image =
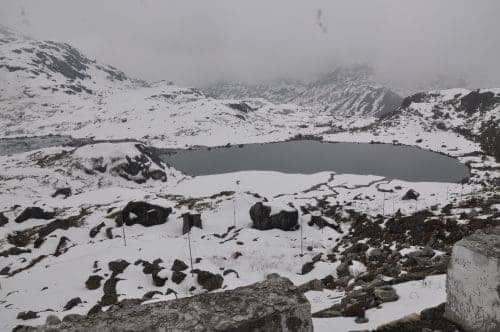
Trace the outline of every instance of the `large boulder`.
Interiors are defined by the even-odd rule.
[[[286,231],[290,231],[298,229],[298,212],[295,208],[287,207],[277,208],[266,205],[259,201],[250,208],[250,216],[253,223],[253,227],[260,230],[267,230],[277,228]]]
[[[123,222],[128,226],[136,224],[140,224],[146,227],[163,224],[167,221],[167,217],[172,213],[172,209],[169,207],[167,208],[139,201],[138,203],[133,201],[128,203],[122,211],[117,217],[117,223],[120,224]]]
[[[459,241],[453,246],[452,255],[448,268],[446,288],[447,300],[445,316],[468,331],[488,332],[500,331],[500,226],[481,230]]]
[[[99,311],[94,314],[71,321],[64,321],[57,325],[39,327],[37,331],[99,331],[103,332],[118,331],[234,331],[287,331],[306,332],[313,331],[311,315],[311,307],[306,297],[287,279],[278,277],[251,285],[227,291],[212,293],[207,293],[182,299],[139,305],[118,306],[114,310]]]

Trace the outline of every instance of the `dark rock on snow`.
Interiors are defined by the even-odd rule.
[[[87,289],[92,290],[94,290],[100,288],[101,284],[101,280],[104,278],[98,275],[91,275],[87,280],[85,283]]]
[[[7,224],[9,220],[8,219],[1,211],[0,214],[0,227],[1,227]]]
[[[171,278],[172,280],[175,284],[179,284],[184,280],[187,275],[185,273],[178,271],[174,271]]]
[[[301,274],[304,275],[310,272],[314,269],[314,262],[308,262],[303,265],[301,270]]]
[[[219,274],[214,274],[208,271],[194,270],[193,272],[197,273],[197,281],[202,287],[203,288],[209,291],[210,291],[221,288],[223,283],[223,277]]]
[[[58,244],[54,253],[54,256],[59,256],[64,253],[69,249],[68,244],[70,240],[66,236],[62,236],[60,239]]]
[[[64,306],[63,311],[67,311],[70,310],[79,304],[83,303],[80,297],[76,297],[67,302],[68,303]]]
[[[333,229],[340,233],[343,233],[339,225],[335,223],[331,223],[324,219],[323,217],[319,216],[315,216],[313,215],[308,223],[309,226],[313,226],[315,225],[320,228],[318,229],[323,229],[324,227],[328,227]]]
[[[65,188],[60,188],[56,190],[52,196],[54,198],[60,195],[66,198],[72,195],[72,191],[71,188],[67,187]]]
[[[156,205],[154,205],[144,202],[132,202],[134,201],[128,203],[122,211],[117,217],[116,221],[119,226],[124,222],[129,226],[135,224],[140,224],[146,227],[163,224],[167,221],[167,217],[172,213],[172,209],[169,207],[167,208]]]
[[[417,200],[420,195],[420,194],[413,189],[409,189],[402,198],[402,200]]]
[[[202,229],[202,225],[201,216],[202,215],[198,214],[185,213],[182,215],[183,219],[183,227],[182,231],[184,235],[185,234],[188,233],[191,229],[193,227],[197,227],[201,229]]]
[[[260,230],[267,230],[271,229],[276,228],[286,231],[290,231],[298,229],[298,211],[295,209],[288,211],[283,210],[276,214],[271,215],[271,207],[265,205],[261,202],[259,202],[250,207],[250,216],[253,222],[253,227]]]
[[[54,212],[47,212],[42,209],[39,207],[27,207],[18,217],[14,218],[16,223],[21,223],[29,219],[43,219],[47,220],[52,219],[55,217],[56,213]]]
[[[189,266],[182,261],[183,260],[175,259],[173,264],[171,268],[172,271],[183,271],[187,269],[188,267]]]
[[[167,277],[162,277],[160,274],[161,270],[158,271],[154,271],[152,274],[152,277],[154,285],[158,287],[163,287],[168,279]]]
[[[94,227],[90,230],[89,235],[92,238],[94,238],[100,231],[104,226],[105,228],[105,223],[103,222]]]
[[[18,319],[25,320],[34,319],[39,317],[37,312],[36,312],[29,310],[31,311],[25,311],[18,313],[17,318]]]
[[[109,262],[108,265],[109,269],[112,271],[114,276],[115,276],[123,272],[130,264],[130,263],[125,260],[121,259],[122,260],[117,260]]]

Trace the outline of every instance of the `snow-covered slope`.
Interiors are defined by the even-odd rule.
[[[247,84],[240,82],[221,82],[201,89],[210,95],[222,98],[239,98],[260,97],[275,102],[284,103],[293,103],[303,106],[312,107],[340,117],[362,116],[360,117],[380,116],[393,111],[399,106],[402,98],[387,88],[375,82],[371,68],[366,65],[358,65],[347,67],[341,67],[311,82],[288,80],[279,80],[267,83]]]

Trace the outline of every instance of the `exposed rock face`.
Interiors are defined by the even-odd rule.
[[[271,214],[272,210],[270,206],[265,205],[261,202],[258,202],[251,207],[250,212],[250,216],[253,222],[253,227],[260,230],[267,230],[271,229],[276,228],[287,231],[296,230],[298,227],[298,210],[290,208],[287,210],[282,210],[275,214]]]
[[[454,245],[448,271],[446,288],[447,294],[446,317],[470,331],[487,332],[500,331],[500,226],[481,230],[461,240]]]
[[[135,224],[140,224],[144,226],[148,227],[165,223],[169,214],[172,213],[172,209],[150,204],[145,202],[129,202],[118,217],[117,223],[125,222],[125,224],[129,226]]]
[[[310,305],[307,300],[287,278],[274,278],[262,282],[228,291],[216,293],[208,293],[188,298],[142,305],[118,305],[117,308],[78,319],[74,321],[64,321],[60,324],[33,328],[32,331],[160,331],[192,331],[196,330],[223,331],[313,331]]]

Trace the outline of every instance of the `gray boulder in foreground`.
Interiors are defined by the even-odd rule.
[[[288,279],[279,277],[232,290],[214,293],[208,293],[181,299],[142,305],[125,305],[76,320],[55,325],[21,329],[25,331],[51,331],[55,332],[64,331],[101,331],[105,332],[128,331],[239,331],[312,331],[311,307],[307,299]]]
[[[453,321],[468,331],[487,332],[500,331],[500,226],[481,230],[461,240],[454,245],[448,270],[446,287],[447,299],[445,317]]]

